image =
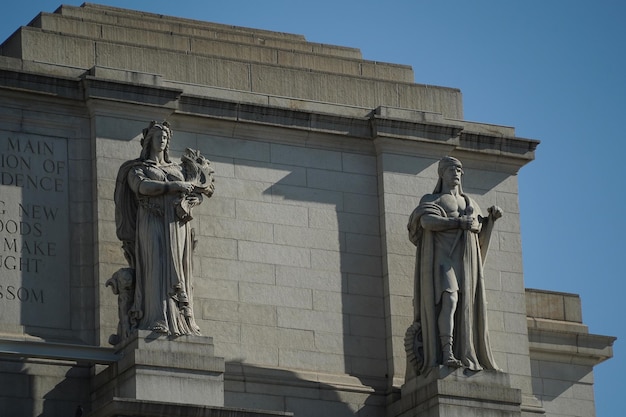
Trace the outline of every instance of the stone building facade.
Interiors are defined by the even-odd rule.
[[[214,355],[223,359],[223,407],[304,416],[392,416],[401,395],[406,363],[404,335],[411,322],[415,249],[407,238],[406,221],[422,195],[430,193],[437,179],[437,160],[447,154],[464,161],[464,188],[483,208],[497,203],[506,213],[497,225],[486,265],[487,293],[494,354],[516,394],[499,416],[594,416],[593,366],[611,357],[613,337],[589,334],[576,295],[524,289],[517,182],[518,169],[533,160],[538,141],[516,137],[514,128],[463,120],[462,95],[458,89],[416,84],[410,66],[364,60],[358,49],[307,42],[303,36],[208,23],[84,3],[82,7],[62,6],[53,13],[41,13],[0,45],[0,102],[1,238],[0,336],[1,408],[11,415],[70,415],[78,405],[95,415],[127,415],[136,402],[113,414],[101,410],[97,392],[107,369],[120,361],[119,351],[106,343],[117,327],[117,299],[104,284],[126,262],[115,233],[114,194],[116,174],[122,162],[140,156],[140,133],[150,120],[168,120],[174,131],[170,152],[178,157],[187,148],[198,149],[211,160],[216,172],[216,194],[195,211],[195,315],[203,334],[210,336]],[[143,415],[166,415],[167,403]]]

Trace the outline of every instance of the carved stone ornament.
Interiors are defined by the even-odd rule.
[[[115,195],[117,237],[122,241],[122,247],[130,268],[119,269],[107,283],[118,296],[119,321],[118,333],[110,337],[109,342],[116,345],[136,329],[149,330],[171,336],[190,335],[200,335],[200,330],[195,321],[193,310],[192,257],[195,244],[194,232],[190,225],[193,208],[202,202],[204,196],[209,197],[214,193],[214,171],[209,162],[199,151],[188,149],[181,158],[181,163],[172,162],[169,157],[169,145],[172,138],[172,130],[167,122],[159,123],[153,121],[143,132],[141,157],[122,163],[117,176]]]
[[[484,369],[498,370],[491,351],[487,319],[483,266],[495,220],[502,216],[502,210],[496,206],[490,207],[485,217],[477,203],[462,191],[461,180],[463,173],[461,162],[455,158],[447,156],[440,160],[438,167],[439,180],[432,194],[425,195],[410,216],[408,226],[409,238],[416,247],[415,289],[414,296],[414,322],[407,331],[405,342],[407,354],[407,376],[424,374],[430,369],[440,366],[461,367],[476,371]]]

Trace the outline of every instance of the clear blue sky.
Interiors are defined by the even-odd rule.
[[[412,65],[416,82],[460,88],[464,95],[465,119],[516,127],[517,136],[542,140],[536,160],[522,169],[519,176],[525,282],[527,287],[581,294],[584,320],[592,333],[617,336],[614,358],[596,367],[595,382],[597,416],[604,417],[623,415],[623,374],[626,369],[625,352],[626,265],[616,261],[626,259],[626,200],[621,157],[626,157],[626,141],[623,123],[626,106],[626,2],[615,0],[522,1],[366,0],[281,0],[165,1],[101,0],[102,4],[215,22],[301,34],[310,41],[360,48],[365,59]],[[21,25],[25,25],[41,11],[53,12],[60,4],[81,5],[79,0],[26,0],[3,4],[0,39],[5,39]]]

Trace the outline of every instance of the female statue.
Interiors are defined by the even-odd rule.
[[[197,152],[188,149],[181,164],[172,162],[169,157],[169,148],[172,132],[167,122],[161,123],[152,122],[143,132],[142,150],[139,158],[123,164],[118,174],[115,193],[117,233],[134,276],[134,286],[127,306],[120,305],[120,326],[117,341],[125,337],[134,329],[145,329],[174,336],[185,335],[199,335],[200,331],[194,319],[192,300],[192,271],[193,231],[190,226],[191,209],[202,202],[203,195],[211,196],[214,190],[212,172],[208,162]],[[117,289],[116,283],[112,282],[113,290]]]

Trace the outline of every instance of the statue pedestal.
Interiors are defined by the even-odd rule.
[[[456,369],[442,366],[432,370],[427,374],[412,378],[405,382],[401,391],[401,398],[390,406],[388,417],[485,417],[521,417],[522,390],[512,388],[507,373],[488,371],[473,372],[462,369]]]
[[[161,334],[140,330],[115,347],[120,359],[96,375],[93,380],[92,393],[94,410],[115,398],[120,398],[167,403],[224,407],[224,375],[225,363],[223,358],[215,357],[212,338],[200,336],[183,336],[173,339]]]

